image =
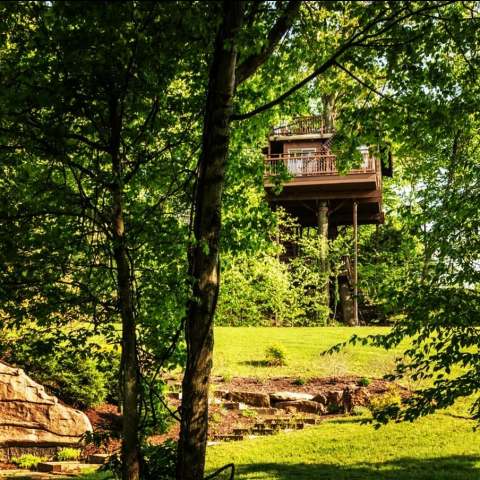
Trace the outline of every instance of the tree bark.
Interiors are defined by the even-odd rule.
[[[190,270],[193,281],[192,299],[189,303],[186,324],[187,361],[182,388],[181,425],[177,463],[177,480],[201,480],[204,474],[208,424],[208,395],[212,362],[213,340],[213,320],[219,289],[219,244],[221,221],[221,203],[230,133],[229,127],[235,84],[235,72],[237,57],[235,38],[242,22],[244,7],[244,2],[231,2],[225,1],[223,5],[223,20],[216,37],[212,62],[209,74],[209,81],[203,130],[202,149],[199,159],[197,185],[195,196],[194,227],[195,244],[190,255]]]
[[[328,205],[326,201],[321,201],[318,207],[318,231],[319,253],[319,268],[321,285],[319,286],[321,294],[321,300],[323,305],[329,308],[329,283],[330,273],[328,257]]]
[[[110,108],[111,126],[111,140],[110,151],[112,163],[113,184],[111,189],[112,195],[113,217],[112,216],[113,252],[116,265],[118,292],[118,299],[122,323],[122,402],[123,406],[122,443],[122,480],[138,480],[140,476],[140,453],[138,433],[139,427],[138,401],[139,397],[139,378],[137,354],[136,321],[133,300],[132,273],[127,250],[123,204],[123,184],[121,162],[119,157],[121,120],[119,115],[117,102],[113,102]]]

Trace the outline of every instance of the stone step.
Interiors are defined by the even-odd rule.
[[[213,392],[213,396],[214,398],[223,399],[227,396],[228,392],[228,390],[226,390],[218,389]]]
[[[53,474],[37,472],[28,470],[0,470],[0,478],[3,480],[50,480],[55,477]]]
[[[309,425],[315,425],[320,424],[322,420],[319,418],[304,418],[303,417],[302,422]]]
[[[223,434],[221,435],[215,435],[214,438],[214,442],[215,440],[220,441],[239,441],[244,439],[244,436],[242,435],[228,434]]]
[[[233,431],[234,435],[247,435],[250,433],[251,429],[249,428],[234,428]]]
[[[55,462],[41,462],[37,465],[37,469],[39,472],[50,473],[55,473],[74,474],[81,473],[87,471],[97,470],[101,466],[99,465],[88,464],[77,462],[62,462],[59,461]]]
[[[168,392],[167,394],[167,398],[176,400],[180,400],[182,397],[180,392]]]
[[[97,464],[102,465],[108,462],[108,461],[112,456],[112,454],[104,454],[99,453],[95,454],[92,454],[88,456],[88,463],[91,464]]]
[[[296,422],[298,420],[292,419],[264,419],[266,420],[262,420],[262,422],[258,422],[258,423],[262,423],[270,425],[274,425],[275,424],[277,425],[288,424]]]
[[[271,435],[277,432],[276,431],[276,430],[271,428],[253,428],[250,432],[254,435]]]
[[[277,414],[283,410],[272,407],[252,407],[249,409],[260,415],[273,415]]]

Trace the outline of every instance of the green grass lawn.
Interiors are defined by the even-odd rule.
[[[291,376],[320,377],[334,375],[354,374],[362,376],[379,377],[392,370],[395,356],[401,355],[402,349],[390,351],[369,346],[349,346],[340,353],[323,357],[320,353],[335,344],[346,340],[355,333],[362,336],[387,332],[387,328],[373,327],[361,327],[357,328],[341,327],[278,328],[258,327],[216,327],[215,334],[214,374],[227,377],[238,376],[261,377]],[[277,343],[283,346],[287,355],[287,365],[283,367],[262,366],[266,348]]]
[[[370,425],[362,425],[360,417],[346,417],[339,420],[330,420],[306,430],[209,447],[208,452],[208,469],[211,471],[227,463],[234,462],[237,470],[236,479],[277,480],[297,479],[374,480],[465,480],[480,479],[480,433],[473,430],[475,423],[461,416],[465,414],[466,402],[461,402],[458,406],[412,423],[389,425],[376,430]],[[215,374],[226,376],[288,376],[305,377],[346,374],[355,374],[375,378],[392,369],[395,355],[401,355],[401,350],[390,352],[370,347],[348,347],[346,352],[330,358],[321,357],[319,353],[335,343],[346,339],[353,333],[373,333],[381,330],[377,328],[331,328],[216,328]],[[288,366],[275,368],[256,366],[264,357],[264,349],[274,343],[282,343],[289,357]]]

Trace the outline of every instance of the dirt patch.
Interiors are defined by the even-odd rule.
[[[228,382],[223,381],[222,377],[215,377],[212,382],[214,388],[225,390],[252,391],[267,393],[271,393],[277,391],[283,391],[300,392],[315,395],[335,389],[342,390],[348,387],[356,386],[354,387],[362,386],[363,377],[353,376],[340,376],[336,377],[312,378],[299,385],[298,379],[290,377],[280,377],[260,380],[255,378],[235,377]],[[400,393],[409,391],[403,387],[382,379],[370,379],[370,383],[365,387],[369,394],[374,395],[380,395],[387,392],[394,386]]]
[[[121,415],[117,406],[110,404],[103,404],[87,410],[85,413],[88,417],[94,430],[99,430],[121,432]]]
[[[120,437],[122,426],[122,417],[117,406],[110,404],[103,404],[85,411],[85,413],[91,422],[94,432],[94,438],[98,444],[90,443],[83,449],[83,456],[87,457],[90,455],[98,453],[112,453],[118,451],[121,445]]]
[[[334,394],[349,390],[357,392],[355,400],[355,405],[367,405],[370,398],[384,394],[394,389],[403,397],[408,396],[408,390],[401,386],[382,379],[370,379],[367,386],[364,378],[356,376],[341,376],[337,377],[313,378],[302,384],[294,377],[282,377],[266,379],[235,377],[226,383],[221,377],[213,377],[211,391],[213,397],[216,391],[222,394],[228,392],[245,392],[271,394],[275,392],[292,392],[310,394],[316,399],[323,396],[328,399]],[[243,410],[226,408],[228,401],[217,403],[211,404],[209,410],[209,438],[213,439],[218,435],[230,435],[237,429],[247,429],[251,428],[260,421],[270,417],[259,412],[263,409],[257,409],[252,406],[248,406]],[[275,414],[285,419],[303,418],[305,415],[292,409],[282,409]],[[179,428],[176,424],[167,434],[153,437],[156,444],[160,443],[167,438],[178,439]],[[325,419],[339,416],[338,411],[315,416]],[[177,408],[181,402],[177,398],[169,401],[173,407]]]
[[[298,378],[290,377],[282,377],[266,379],[235,377],[227,382],[221,377],[213,377],[211,391],[213,398],[215,392],[222,394],[228,392],[252,392],[270,394],[277,392],[293,392],[309,394],[318,398],[324,396],[328,398],[334,393],[349,390],[359,391],[365,393],[362,398],[366,399],[381,395],[394,389],[403,397],[408,396],[409,391],[400,385],[381,379],[369,379],[368,383],[363,377],[353,376],[335,376],[337,377],[314,378],[301,382]],[[209,407],[209,439],[213,439],[219,435],[230,435],[237,429],[251,429],[259,422],[272,416],[272,414],[263,413],[261,408],[257,409],[251,406],[241,409],[228,407],[229,402],[220,395]],[[93,426],[95,431],[110,433],[118,438],[121,431],[121,416],[116,406],[105,404],[86,412]],[[167,433],[149,437],[150,443],[157,445],[168,439],[178,440],[180,427],[176,420]],[[119,439],[111,438],[103,448],[88,446],[88,453],[109,453],[119,449],[120,443]],[[274,414],[285,419],[294,419],[306,416],[294,410],[283,409]],[[178,409],[181,400],[176,399],[169,399],[169,403],[173,410]],[[316,416],[323,419],[338,417],[339,413],[324,414]],[[178,386],[178,380],[170,379],[173,392]]]

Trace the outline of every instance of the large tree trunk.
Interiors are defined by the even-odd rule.
[[[122,401],[123,409],[122,440],[122,480],[138,480],[140,476],[140,455],[138,431],[139,427],[138,401],[139,397],[139,378],[137,354],[136,329],[136,321],[133,300],[132,273],[128,258],[123,207],[123,187],[122,170],[119,155],[120,118],[117,113],[117,105],[114,101],[111,109],[112,131],[111,149],[112,167],[114,182],[112,187],[113,221],[113,253],[116,264],[118,291],[118,299],[122,323]]]
[[[223,20],[216,37],[212,64],[209,75],[209,82],[203,131],[202,150],[200,157],[195,200],[194,232],[195,242],[190,258],[190,269],[193,279],[192,299],[189,304],[186,325],[187,363],[182,386],[181,429],[178,449],[177,480],[199,480],[203,478],[204,472],[208,425],[208,395],[212,362],[213,340],[213,320],[219,289],[219,238],[221,223],[221,202],[230,134],[229,127],[235,84],[235,72],[237,55],[235,43],[235,36],[241,25],[244,7],[243,2],[224,2]]]

